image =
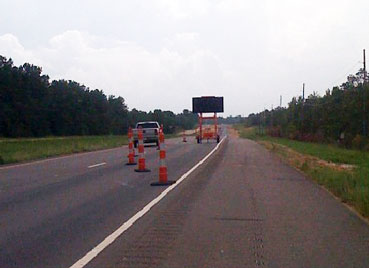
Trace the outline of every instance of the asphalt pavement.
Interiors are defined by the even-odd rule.
[[[147,168],[151,169],[151,173],[140,173],[134,172],[135,166],[126,166],[128,150],[127,146],[118,148],[54,158],[18,165],[0,167],[0,267],[69,267],[138,211],[163,191],[163,187],[152,187],[149,183],[158,181],[159,152],[155,147],[145,146]],[[205,143],[199,146],[195,143],[194,137],[189,137],[187,143],[183,143],[181,138],[166,140],[168,179],[175,180],[190,169],[217,145],[213,142]]]
[[[325,190],[299,172],[285,164],[278,158],[254,142],[230,136],[208,163],[202,167],[179,186],[164,200],[89,264],[87,267],[163,267],[167,268],[186,267],[236,267],[369,267],[369,226],[360,218]]]
[[[229,136],[209,158],[112,243],[86,265],[86,267],[247,267],[369,267],[369,225],[325,190],[299,172],[287,165],[255,142]],[[69,267],[81,258],[161,193],[165,187],[151,187],[149,183],[158,178],[158,150],[146,146],[148,167],[153,169],[151,173],[135,173],[132,167],[125,166],[127,147],[71,156],[17,166],[0,168],[0,267]],[[192,137],[187,144],[179,139],[168,140],[167,155],[169,179],[177,179],[198,163],[217,145],[212,142],[197,145]]]

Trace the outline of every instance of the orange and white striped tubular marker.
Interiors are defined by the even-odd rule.
[[[156,182],[150,184],[153,186],[162,186],[174,184],[177,181],[169,181],[168,178],[167,168],[165,158],[166,160],[165,140],[163,130],[162,126],[159,132],[159,137],[160,147],[159,156],[160,160],[159,173],[159,182]]]
[[[161,142],[161,147],[159,153],[160,160],[159,175],[159,182],[162,183],[166,183],[168,178],[167,173],[167,169],[165,160],[166,156],[165,143],[164,138],[164,134],[161,130],[160,132],[159,137],[160,144]]]
[[[143,139],[143,131],[141,127],[139,127],[138,132],[138,150],[139,154],[138,163],[138,168],[134,170],[137,172],[150,172],[150,170],[146,168],[145,163],[145,157]]]
[[[128,144],[129,150],[128,159],[128,163],[125,164],[127,165],[136,165],[136,163],[134,157],[135,155],[133,143],[133,132],[131,127],[130,126],[128,130],[128,134],[129,146]]]
[[[187,142],[185,130],[183,132],[183,140],[181,141],[186,142]]]

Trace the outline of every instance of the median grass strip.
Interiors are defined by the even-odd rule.
[[[65,155],[75,153],[92,151],[117,147],[128,144],[128,139],[126,135],[109,135],[105,136],[82,136],[60,137],[30,138],[0,138],[0,164],[7,164],[16,163],[56,156]],[[169,139],[181,137],[181,133],[175,133],[171,134],[166,134],[164,138]]]
[[[359,213],[365,217],[369,218],[369,153],[360,151],[343,149],[333,145],[304,142],[273,137],[262,135],[258,135],[255,128],[246,128],[242,126],[235,126],[241,137],[255,140],[264,146],[269,150],[276,153],[289,164],[295,167],[303,172],[330,191],[344,202],[355,208]]]
[[[81,152],[92,151],[103,149],[118,147],[123,145],[128,144],[127,136],[117,136],[112,135],[108,136],[84,136],[62,137],[33,138],[15,139],[0,139],[0,164],[5,164],[21,162],[32,160],[45,158],[53,156],[63,155]]]

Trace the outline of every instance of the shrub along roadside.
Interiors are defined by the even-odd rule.
[[[355,150],[342,149],[332,145],[303,142],[261,135],[257,134],[256,129],[252,128],[246,128],[242,126],[235,126],[241,137],[255,140],[270,150],[276,153],[283,159],[291,165],[297,168],[338,197],[344,202],[354,207],[363,216],[369,218],[369,153]]]
[[[287,107],[278,107],[274,109],[262,111],[256,114],[252,113],[243,122],[249,126],[264,128],[267,133],[272,136],[311,142],[324,142],[335,143],[343,147],[366,150],[369,143],[367,122],[369,121],[369,114],[366,107],[369,107],[369,83],[362,83],[359,77],[363,71],[359,70],[354,79],[359,79],[359,83],[355,85],[351,82],[345,83],[326,91],[324,95],[320,96],[315,92],[306,98],[300,97],[295,97],[289,102]]]

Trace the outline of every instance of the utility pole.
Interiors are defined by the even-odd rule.
[[[273,127],[273,103],[271,106],[271,120],[270,125],[271,123],[271,130]]]
[[[364,75],[363,90],[363,136],[366,137],[367,135],[367,127],[366,116],[367,118],[366,111],[366,98],[367,100],[366,93],[366,85],[367,79],[366,64],[366,60],[365,49],[363,49],[363,69]]]
[[[304,108],[305,92],[305,83],[303,83],[303,87],[302,98],[302,104],[301,119],[301,132],[303,135],[303,129],[304,113]]]
[[[280,95],[280,107],[282,107],[282,95]]]
[[[264,106],[263,120],[263,136],[265,133],[265,125],[266,121],[265,116],[265,108]]]
[[[366,64],[366,60],[365,49],[363,49],[363,63],[364,79],[364,83],[368,82],[367,81],[367,77]]]

